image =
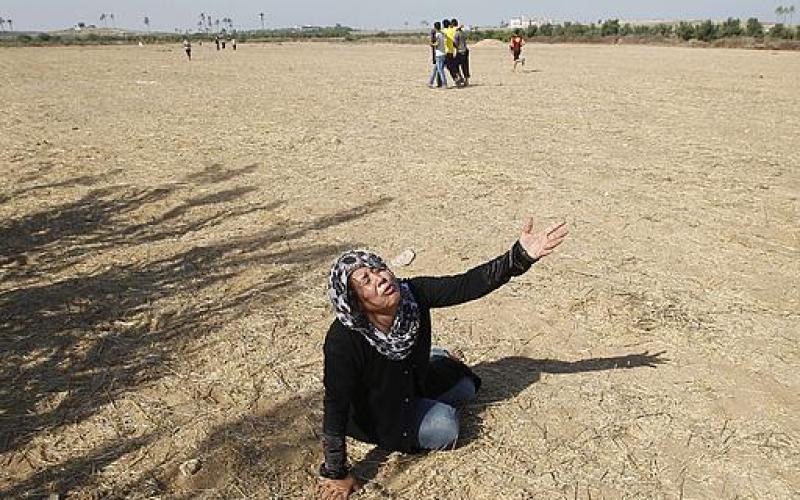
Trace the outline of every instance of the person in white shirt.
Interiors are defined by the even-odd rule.
[[[431,44],[434,50],[434,59],[435,63],[428,84],[430,88],[436,88],[435,83],[437,74],[441,83],[441,88],[447,88],[447,82],[444,70],[446,53],[445,44],[445,37],[441,30],[441,23],[437,21],[434,24],[435,35],[432,39]]]

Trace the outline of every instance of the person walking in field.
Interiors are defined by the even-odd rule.
[[[459,433],[458,407],[474,399],[482,381],[455,353],[432,346],[431,309],[453,306],[481,298],[528,271],[534,263],[553,252],[568,234],[565,223],[555,224],[543,231],[533,231],[533,220],[528,220],[512,248],[496,258],[458,275],[398,279],[379,256],[368,251],[356,250],[345,252],[334,263],[329,273],[328,292],[336,317],[328,330],[324,344],[324,408],[322,430],[324,460],[320,467],[317,495],[323,500],[346,500],[360,485],[348,466],[345,436],[377,445],[383,450],[409,453],[430,450],[444,450],[455,446]]]
[[[430,41],[429,39],[430,44],[432,64],[435,69],[436,61],[436,36],[437,30],[433,27],[430,32]],[[437,87],[441,87],[442,83],[437,71],[435,81]],[[434,27],[436,24],[434,22]]]
[[[516,71],[518,63],[520,63],[524,66],[525,62],[525,58],[521,57],[522,49],[525,44],[525,40],[523,38],[519,29],[515,29],[513,37],[512,35],[509,45],[509,48],[512,53],[514,65],[512,70]]]
[[[454,43],[456,48],[456,61],[458,69],[462,78],[462,85],[467,86],[469,83],[470,74],[469,67],[469,51],[467,45],[467,36],[463,29],[463,25],[459,24],[456,31]],[[456,23],[457,22],[454,18],[452,22]]]
[[[191,61],[191,55],[192,49],[190,40],[188,38],[184,38],[183,43],[183,48],[189,60]]]
[[[444,36],[441,30],[441,25],[438,21],[434,23],[434,32],[431,44],[434,54],[434,66],[428,84],[430,88],[447,88],[447,81],[444,70],[445,58],[445,43]],[[434,83],[438,77],[438,85],[434,87]]]
[[[458,21],[454,20],[444,19],[442,22],[442,30],[445,40],[445,65],[454,81],[458,87],[461,83],[461,78],[458,72],[456,60],[455,37],[456,27],[451,24]]]

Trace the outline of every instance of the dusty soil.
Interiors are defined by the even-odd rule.
[[[507,50],[489,45],[472,50],[473,87],[438,92],[425,86],[431,63],[425,46],[316,44],[242,45],[237,53],[195,45],[195,61],[186,61],[179,47],[57,48],[3,49],[0,68],[0,277],[0,498],[23,498],[55,493],[64,498],[306,498],[312,492],[320,454],[322,340],[332,316],[324,296],[327,267],[341,249],[362,245],[390,257],[410,247],[418,256],[400,275],[457,273],[509,249],[525,216],[535,214],[543,224],[565,217],[571,228],[569,241],[530,272],[478,302],[434,312],[435,343],[460,347],[485,381],[478,401],[464,410],[463,438],[456,450],[416,456],[378,454],[367,445],[349,443],[359,474],[372,480],[355,498],[439,499],[586,498],[797,498],[800,494],[800,356],[798,349],[800,326],[800,148],[800,54],[629,46],[528,46],[525,69],[513,74]]]

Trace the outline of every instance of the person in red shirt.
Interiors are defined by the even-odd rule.
[[[516,71],[517,66],[520,62],[524,66],[525,62],[525,58],[520,56],[522,52],[522,48],[525,44],[525,41],[521,35],[519,29],[516,29],[511,39],[509,44],[509,48],[512,52],[514,64],[514,71]]]

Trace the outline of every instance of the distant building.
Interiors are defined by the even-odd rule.
[[[508,22],[507,27],[512,29],[519,28],[527,28],[531,26],[535,26],[539,27],[545,24],[553,24],[553,20],[549,18],[543,17],[531,17],[522,15],[520,16],[511,18]]]

